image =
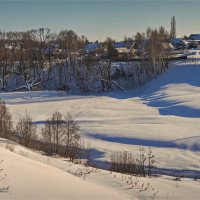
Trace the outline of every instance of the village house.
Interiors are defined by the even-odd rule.
[[[188,40],[187,40],[189,43],[189,47],[192,48],[198,48],[200,44],[200,34],[191,34],[188,38]]]
[[[85,57],[90,56],[96,59],[100,59],[102,56],[103,55],[104,55],[107,50],[108,49],[105,49],[101,43],[96,42],[94,43],[89,43],[84,46],[84,48],[79,50],[79,53],[80,55]]]
[[[121,41],[123,42],[117,42],[113,44],[113,45],[115,49],[118,53],[119,54],[119,58],[131,58],[135,55],[136,49],[134,47],[135,42],[127,42]]]
[[[191,34],[188,38],[188,42],[198,42],[199,46],[200,44],[200,34]]]
[[[181,38],[175,38],[171,40],[171,43],[176,49],[180,50],[178,49],[187,49],[189,46],[189,42],[188,41]]]

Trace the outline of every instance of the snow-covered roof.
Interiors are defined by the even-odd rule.
[[[114,42],[114,47],[117,48],[126,48],[126,43],[124,42],[116,42],[115,44]]]
[[[117,48],[115,49],[119,52],[117,53],[130,53],[130,50],[129,49],[125,47],[126,48]]]
[[[186,40],[182,40],[182,42],[186,45],[188,45],[190,43]]]
[[[132,48],[135,43],[136,42],[126,42],[122,41],[120,42],[116,42],[113,44],[114,48],[118,49],[119,48],[128,48],[128,49]]]
[[[172,44],[170,43],[162,43],[162,47],[165,49],[173,49],[174,48]]]
[[[101,48],[101,44],[97,43],[90,43],[86,45],[85,46],[85,51],[88,53],[96,50],[100,48]]]
[[[171,43],[174,45],[175,44],[182,44],[187,45],[189,42],[181,38],[173,38],[175,39],[171,39]]]
[[[182,43],[182,39],[180,38],[173,38],[175,39],[171,39],[172,44],[178,44]]]
[[[194,40],[192,41],[199,40],[200,42],[200,34],[191,34],[188,39],[189,40]]]

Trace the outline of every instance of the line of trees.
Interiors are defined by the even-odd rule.
[[[9,111],[4,101],[0,100],[0,137],[5,138],[18,143],[26,147],[41,151],[51,156],[54,155],[58,155],[64,157],[69,158],[69,161],[74,162],[75,160],[82,164],[89,166],[97,167],[94,162],[92,152],[89,146],[85,147],[83,142],[79,133],[80,128],[78,123],[69,112],[64,117],[60,112],[56,111],[52,114],[51,118],[47,120],[40,133],[37,129],[37,126],[33,122],[29,114],[28,113],[23,117],[19,119],[15,126],[13,125],[12,120],[12,116]],[[139,148],[138,152],[133,154],[132,152],[123,151],[117,152],[113,152],[110,157],[110,165],[109,170],[117,172],[130,174],[138,176],[144,176],[148,175],[150,178],[155,172],[157,162],[153,153],[151,149],[146,153],[144,148]],[[108,170],[108,163],[106,160],[104,168]],[[6,147],[8,148],[13,151],[13,147]],[[80,160],[83,159],[83,162]]]
[[[139,148],[138,152],[133,154],[132,152],[123,151],[117,152],[113,152],[110,157],[111,161],[110,170],[112,171],[129,174],[138,176],[142,176],[144,177],[148,175],[150,178],[154,173],[155,175],[155,169],[157,168],[156,163],[157,165],[157,161],[155,160],[155,156],[150,148],[149,148],[147,153],[144,148]]]
[[[8,32],[0,31],[0,91],[16,91],[25,90],[29,91],[34,90],[53,90],[76,91],[83,93],[105,91],[112,90],[113,88],[128,89],[126,85],[131,85],[130,88],[134,88],[138,84],[132,85],[128,83],[133,82],[137,82],[132,73],[132,78],[126,76],[113,80],[111,72],[112,64],[116,60],[118,55],[116,50],[113,45],[114,41],[112,38],[107,38],[103,43],[103,48],[107,50],[107,54],[106,59],[98,59],[93,55],[82,55],[80,52],[89,41],[85,36],[78,36],[73,30],[63,30],[58,33],[52,33],[50,29],[46,28],[38,28],[40,29],[23,32]],[[146,67],[146,71],[150,71],[144,76],[148,76],[144,82],[150,79],[159,73],[166,69],[167,64],[165,58],[167,58],[169,52],[163,47],[163,43],[166,43],[176,36],[176,22],[174,16],[171,21],[171,29],[170,33],[162,26],[157,29],[147,28],[146,33],[137,33],[134,37],[130,38],[125,37],[123,41],[130,42],[135,42],[136,53],[141,59],[141,71]],[[137,75],[138,81],[144,74],[143,72]],[[132,62],[128,68],[134,68],[135,66]],[[102,53],[101,51],[96,53]]]
[[[26,147],[27,147],[43,151],[49,155],[53,155],[56,154],[61,156],[68,157],[73,162],[75,158],[79,158],[81,154],[81,149],[83,148],[79,131],[80,130],[78,122],[74,119],[72,115],[68,112],[66,116],[63,116],[59,111],[55,111],[42,129],[41,134],[37,131],[37,126],[33,122],[28,112],[22,119],[21,117],[14,128],[12,121],[12,117],[4,101],[0,100],[0,137],[12,140]]]
[[[60,87],[62,87],[62,75],[64,66],[69,70],[65,77],[70,79],[72,75],[70,69],[73,65],[74,59],[72,53],[77,51],[83,47],[87,40],[84,36],[79,37],[74,31],[70,30],[64,30],[57,34],[51,33],[50,29],[46,28],[41,28],[37,30],[32,30],[24,32],[8,32],[0,31],[0,86],[2,91],[6,90],[7,84],[9,77],[14,76],[13,85],[12,90],[27,90],[29,91],[42,85],[52,79],[51,74],[53,66],[59,59],[62,63],[58,66],[60,75]],[[57,44],[62,51],[56,56],[52,57],[53,44]]]

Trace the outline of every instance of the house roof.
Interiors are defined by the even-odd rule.
[[[87,53],[94,51],[100,48],[101,48],[101,44],[97,43],[90,43],[86,45],[85,46],[84,48]]]
[[[130,53],[130,50],[129,49],[125,47],[126,48],[117,48],[115,49],[119,52],[117,53]]]
[[[191,34],[188,39],[189,40],[194,40],[192,41],[199,40],[200,42],[200,34]]]
[[[131,49],[135,43],[136,42],[128,42],[130,41],[126,42],[122,41],[120,42],[116,42],[113,44],[114,48],[118,49],[119,48],[126,48]]]
[[[126,48],[126,46],[125,42],[118,42],[114,43],[114,48]]]
[[[180,38],[175,38],[171,40],[171,43],[174,44],[183,44],[187,45],[188,43],[189,42]]]
[[[170,43],[162,43],[162,47],[165,49],[173,49],[174,48],[172,44]]]

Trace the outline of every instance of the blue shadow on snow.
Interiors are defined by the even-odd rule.
[[[99,139],[105,141],[118,143],[123,144],[134,145],[152,147],[169,148],[174,148],[186,150],[196,151],[200,151],[200,145],[197,143],[192,144],[189,148],[186,144],[182,143],[177,144],[176,141],[177,140],[172,141],[168,141],[156,140],[149,139],[131,138],[127,137],[111,136],[100,134],[94,134],[90,133],[86,136],[88,136],[92,138]]]

